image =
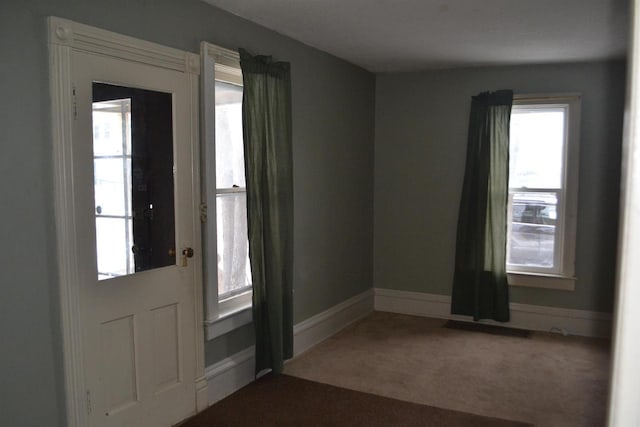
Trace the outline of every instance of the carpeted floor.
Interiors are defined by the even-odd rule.
[[[430,406],[510,420],[516,420],[541,426],[605,426],[610,342],[601,340],[534,332],[529,339],[445,328],[443,320],[376,312],[287,364],[284,369],[287,374],[323,383]]]
[[[370,427],[403,426],[460,427],[521,427],[527,424],[487,417],[411,403],[341,388],[284,375],[264,377],[217,403],[179,427],[250,426],[306,426],[337,426]]]
[[[484,323],[450,320],[449,320],[444,323],[443,327],[448,328],[469,331],[487,333],[497,335],[525,338],[530,338],[531,334],[529,330],[518,329],[507,327],[483,324]]]

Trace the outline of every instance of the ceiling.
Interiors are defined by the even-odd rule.
[[[413,71],[426,69],[471,66],[586,61],[623,57],[626,51],[628,28],[627,0],[204,0],[208,3],[374,72]]]

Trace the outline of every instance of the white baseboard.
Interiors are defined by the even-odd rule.
[[[210,366],[205,369],[205,375],[208,385],[208,404],[210,405],[222,399],[248,384],[254,379],[255,357],[255,347],[251,346],[220,361]]]
[[[375,310],[428,317],[472,321],[470,317],[450,314],[451,296],[432,294],[378,288],[368,290],[345,301],[294,326],[294,358],[358,320]],[[481,321],[481,323],[494,324],[538,331],[565,331],[572,335],[599,337],[609,337],[611,333],[611,314],[604,313],[514,303],[510,303],[512,321],[505,323],[490,321]],[[213,404],[248,384],[254,380],[255,348],[252,346],[206,368],[205,373],[208,392],[208,405]],[[202,410],[200,402],[197,410]]]
[[[490,321],[481,321],[481,323],[500,325],[516,328],[540,331],[564,331],[571,335],[595,337],[611,337],[612,316],[607,313],[542,306],[514,303],[510,303],[511,315],[511,321],[505,323]],[[451,296],[374,288],[375,310],[428,317],[472,321],[471,317],[450,314]]]
[[[356,321],[368,315],[373,311],[374,303],[374,294],[372,288],[366,291],[340,303],[321,313],[294,325],[294,357],[308,350],[312,347],[325,340]]]
[[[209,399],[208,392],[208,383],[207,379],[204,375],[203,377],[196,379],[196,412],[199,412],[207,408]]]
[[[374,290],[370,289],[306,320],[294,325],[294,358],[343,329],[352,323],[364,317],[373,311],[374,301]],[[208,405],[213,404],[248,384],[255,378],[254,372],[255,362],[255,347],[252,346],[204,369],[208,387]]]

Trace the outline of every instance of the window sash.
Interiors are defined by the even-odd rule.
[[[211,339],[220,334],[251,321],[251,315],[247,316],[245,309],[251,306],[252,286],[245,286],[219,294],[218,283],[218,264],[217,260],[218,248],[216,200],[220,197],[239,195],[246,192],[246,187],[216,188],[215,119],[216,110],[215,101],[216,81],[242,86],[242,76],[238,53],[204,42],[201,45],[202,59],[202,92],[204,101],[202,105],[203,129],[203,161],[203,200],[206,200],[206,223],[204,230],[206,298],[207,308],[206,318],[207,330],[207,338]]]
[[[510,284],[547,288],[573,290],[575,278],[575,246],[577,210],[579,144],[580,116],[580,94],[574,93],[566,94],[515,94],[513,109],[541,110],[561,107],[565,110],[564,125],[564,133],[562,153],[563,159],[562,165],[561,188],[510,188],[508,208],[509,233],[511,229],[513,211],[512,204],[513,193],[540,192],[550,192],[556,194],[557,200],[557,215],[554,248],[554,268],[539,268],[507,264],[507,269],[510,279]]]
[[[564,202],[565,198],[563,189],[548,189],[514,188],[510,188],[509,193],[507,219],[508,223],[507,242],[507,272],[514,272],[537,273],[558,275],[562,274],[563,270],[564,236]],[[556,220],[554,232],[553,259],[553,267],[536,266],[517,264],[511,264],[508,262],[510,255],[511,247],[510,242],[512,233],[513,217],[513,200],[514,194],[528,194],[552,193],[556,195]]]
[[[561,188],[535,188],[525,187],[519,188],[509,187],[508,213],[507,254],[507,272],[514,272],[539,273],[561,275],[564,271],[564,246],[565,200],[564,194],[567,183],[567,152],[569,129],[569,104],[552,101],[550,102],[530,103],[521,103],[513,106],[512,111],[541,112],[563,110],[563,127],[562,146],[560,150],[561,159],[560,182]],[[510,246],[513,222],[513,195],[517,193],[553,193],[556,197],[556,222],[554,231],[553,260],[553,266],[549,267],[515,264],[508,263],[510,252]]]
[[[252,280],[248,255],[248,240],[242,240],[248,238],[246,202],[246,191],[233,191],[216,194],[216,227],[217,277],[218,301],[229,298],[252,288]],[[221,263],[225,265],[221,270]]]
[[[245,293],[251,291],[252,287],[252,284],[246,286],[229,291],[218,295],[219,301],[220,302],[222,302],[229,299]]]
[[[220,195],[225,194],[227,194],[246,193],[246,188],[244,187],[234,187],[230,188],[217,188],[216,190],[216,194]]]

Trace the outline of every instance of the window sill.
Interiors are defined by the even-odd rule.
[[[220,313],[217,318],[205,320],[207,340],[211,340],[227,333],[235,329],[252,322],[252,307],[250,302],[248,305],[231,311]]]
[[[542,274],[537,273],[509,272],[507,274],[509,286],[541,288],[546,289],[574,291],[576,278],[558,275]]]

